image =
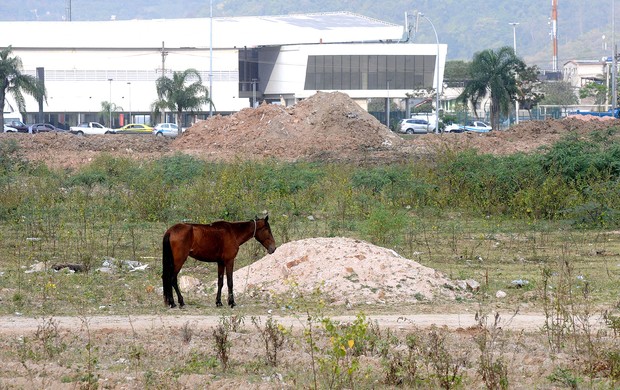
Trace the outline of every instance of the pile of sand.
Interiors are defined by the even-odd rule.
[[[249,295],[262,297],[268,299],[276,295],[287,294],[309,294],[317,288],[330,299],[332,304],[395,303],[411,303],[441,299],[454,299],[460,293],[458,287],[442,273],[399,255],[392,250],[376,246],[364,241],[347,238],[313,238],[289,242],[280,247],[273,253],[250,265],[235,271],[235,286]]]

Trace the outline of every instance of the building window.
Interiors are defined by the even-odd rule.
[[[436,57],[431,55],[334,55],[309,56],[306,71],[305,90],[375,90],[396,89],[411,90],[433,88],[433,83]]]

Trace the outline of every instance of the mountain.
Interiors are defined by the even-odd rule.
[[[92,0],[3,0],[0,4],[0,20],[8,21],[45,20],[66,20],[70,14],[70,20],[143,19],[209,17],[212,9],[213,17],[230,16],[254,16],[346,11],[398,24],[405,25],[405,12],[409,15],[409,22],[413,23],[416,10],[423,12],[436,29],[440,42],[448,44],[448,60],[470,60],[474,53],[485,49],[513,45],[513,22],[520,23],[515,28],[518,54],[530,65],[536,64],[543,69],[551,69],[553,53],[551,35],[551,1],[529,0],[514,1],[498,0],[419,0],[415,2],[355,0],[337,2],[326,0],[270,1],[254,0],[179,0],[172,2],[168,0],[133,0],[129,1],[109,0],[105,2]],[[596,59],[612,55],[612,10],[620,14],[620,6],[614,8],[614,0],[558,0],[558,63],[560,68],[564,62],[575,59]],[[414,36],[414,43],[435,43],[435,38],[431,23],[421,17],[418,31]]]

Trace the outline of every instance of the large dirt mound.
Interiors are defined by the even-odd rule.
[[[187,130],[185,134],[174,142],[173,149],[213,159],[229,160],[234,159],[251,159],[274,158],[286,161],[312,160],[327,160],[331,161],[356,159],[355,155],[362,157],[369,153],[381,151],[389,152],[397,149],[404,141],[363,109],[345,94],[340,92],[325,93],[318,92],[309,98],[289,107],[264,104],[254,109],[248,108],[229,116],[216,116],[208,120],[199,122]]]
[[[376,246],[364,241],[348,238],[313,238],[285,243],[273,253],[250,265],[235,271],[235,279],[249,295],[271,297],[275,295],[299,293],[309,294],[318,289],[329,297],[333,304],[355,304],[395,302],[412,303],[442,299],[454,299],[458,289],[454,283],[442,273],[400,256],[392,250]]]

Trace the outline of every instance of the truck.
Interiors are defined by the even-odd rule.
[[[619,120],[620,116],[620,107],[613,109],[613,113],[612,110],[610,110],[601,112],[593,111],[584,111],[578,110],[574,112],[570,112],[569,115],[588,115],[600,117],[613,117]]]
[[[113,129],[106,127],[101,124],[97,122],[84,122],[76,126],[71,126],[69,130],[72,134],[82,135],[86,134],[90,135],[95,134],[111,134],[116,132]]]

